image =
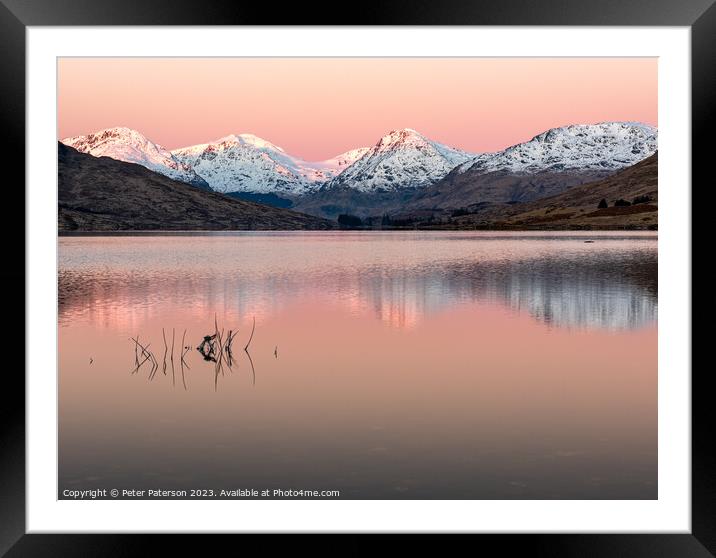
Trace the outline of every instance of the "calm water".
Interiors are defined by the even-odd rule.
[[[282,489],[339,490],[342,498],[595,499],[657,498],[657,236],[651,233],[249,233],[82,237],[62,237],[59,243],[59,490],[99,488],[172,489]],[[231,368],[206,361],[195,348],[216,326],[220,329],[236,331]],[[148,361],[136,368],[134,336],[156,356],[157,370]],[[170,353],[174,331],[174,359],[164,356],[163,327]],[[189,351],[181,362],[184,330]],[[255,334],[244,352],[255,319]]]

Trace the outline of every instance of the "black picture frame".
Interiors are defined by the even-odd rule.
[[[470,535],[469,543],[479,553],[488,548],[499,549],[500,555],[697,557],[716,555],[716,460],[713,448],[711,393],[708,389],[709,370],[705,347],[706,321],[716,298],[707,289],[710,241],[708,211],[712,204],[714,186],[708,182],[716,112],[712,96],[716,88],[716,7],[713,0],[602,0],[596,3],[583,0],[494,0],[487,2],[409,0],[377,2],[350,7],[350,25],[454,25],[687,26],[692,30],[692,185],[692,239],[692,321],[692,526],[690,534],[610,534]],[[28,26],[136,25],[342,25],[339,6],[284,4],[279,8],[267,3],[172,0],[144,0],[140,2],[109,0],[0,0],[0,79],[5,198],[10,205],[3,220],[6,261],[0,272],[10,325],[5,342],[18,344],[19,316],[24,315],[25,267],[24,246],[17,241],[18,230],[25,230],[24,197],[19,196],[24,180],[25,138],[25,33]],[[141,556],[172,552],[175,544],[184,552],[209,553],[214,545],[229,541],[231,553],[267,552],[279,544],[283,549],[341,556],[363,554],[396,544],[394,537],[367,535],[281,537],[277,540],[263,535],[244,535],[239,543],[233,537],[138,535],[25,534],[25,382],[17,360],[11,356],[1,365],[4,376],[3,402],[0,406],[0,553],[9,556]],[[420,550],[445,553],[453,538],[420,536]],[[401,537],[401,552],[408,551]]]

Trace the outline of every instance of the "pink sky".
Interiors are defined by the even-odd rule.
[[[434,140],[472,152],[494,151],[524,141],[549,128],[576,123],[592,123],[610,120],[639,121],[657,126],[657,58],[649,58],[155,58],[63,58],[58,60],[58,139],[115,126],[135,128],[153,141],[171,149],[209,141],[233,133],[252,133],[283,147],[287,152],[311,160],[322,160],[356,147],[372,145],[391,129],[411,127]]]

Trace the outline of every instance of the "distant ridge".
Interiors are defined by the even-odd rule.
[[[573,187],[603,179],[652,155],[658,147],[658,129],[640,122],[602,122],[594,124],[574,124],[549,129],[523,142],[492,153],[473,154],[441,144],[410,128],[391,130],[370,147],[359,147],[323,161],[310,162],[290,154],[274,143],[250,133],[230,134],[216,140],[169,151],[132,129],[119,127],[62,140],[66,144],[94,156],[108,156],[120,161],[138,164],[170,178],[246,200],[281,208],[289,208],[323,218],[336,219],[342,214],[354,215],[362,219],[380,219],[384,216],[443,220],[457,210],[473,213],[500,204],[522,204],[559,194]]]
[[[633,165],[655,153],[658,145],[658,130],[645,124],[628,122],[606,122],[597,124],[573,125],[548,130],[527,141],[498,152],[483,154],[455,168],[441,180],[419,192],[401,210],[405,212],[430,211],[437,213],[463,208],[471,209],[483,205],[507,203],[523,203],[555,195],[576,186],[604,178]]]
[[[646,159],[601,180],[574,187],[560,194],[527,203],[496,207],[476,214],[460,217],[455,221],[461,226],[473,224],[498,228],[575,229],[618,229],[622,228],[637,229],[655,229],[658,223],[658,152]],[[614,206],[619,199],[632,204]],[[602,199],[607,207],[598,207]]]
[[[58,197],[59,207],[58,228],[60,232],[77,231],[170,230],[317,230],[334,228],[333,222],[288,210],[230,198],[222,194],[203,190],[171,179],[137,164],[123,162],[107,157],[95,157],[58,143]]]

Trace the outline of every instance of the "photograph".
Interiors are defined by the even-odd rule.
[[[658,500],[658,147],[659,57],[84,57],[58,56],[57,69],[57,499],[62,500]],[[664,169],[667,165],[667,128],[664,120]]]

